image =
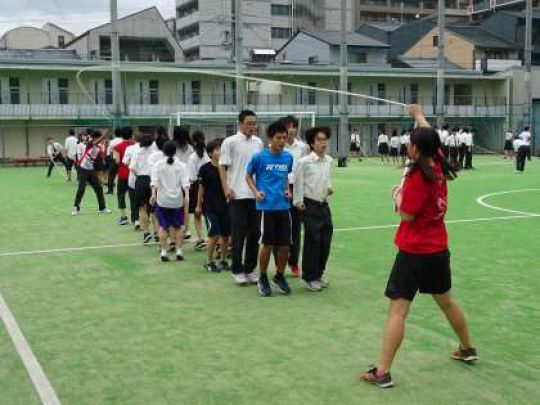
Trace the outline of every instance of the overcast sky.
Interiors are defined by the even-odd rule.
[[[65,28],[77,34],[81,33],[92,27],[106,23],[109,17],[109,0],[0,0],[0,36],[8,30],[18,26],[25,25],[40,27],[47,22],[52,22]],[[118,0],[119,17],[156,5],[165,18],[173,17],[175,13],[175,0]]]

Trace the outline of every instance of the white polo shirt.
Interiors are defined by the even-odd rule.
[[[254,199],[255,197],[253,193],[247,184],[246,178],[247,172],[247,165],[255,154],[263,151],[263,143],[260,138],[255,136],[247,137],[239,131],[236,135],[226,138],[221,146],[221,152],[219,164],[223,166],[227,166],[227,180],[230,187],[233,191],[235,195],[234,199]]]
[[[168,158],[165,157],[154,164],[151,171],[151,185],[157,188],[157,203],[160,207],[167,208],[182,208],[184,203],[183,189],[189,188],[189,175],[186,165],[180,161],[177,157],[173,157],[174,161],[171,165],[167,163]]]
[[[139,143],[136,143],[132,145],[127,147],[124,154],[123,163],[127,166],[129,167],[133,158],[138,152],[140,148]],[[130,169],[130,172],[128,180],[128,187],[132,189],[136,188],[135,187],[136,177]]]
[[[519,136],[522,142],[522,146],[530,146],[531,144],[531,133],[528,131],[523,131]]]
[[[313,152],[299,160],[295,175],[295,183],[293,203],[296,205],[304,201],[304,197],[320,202],[328,202],[328,190],[331,185],[331,175],[333,167],[333,158],[327,155],[320,157]]]
[[[65,148],[67,157],[72,160],[76,160],[77,150],[78,138],[75,136],[71,136],[71,135],[66,138],[65,143]]]
[[[292,145],[286,144],[284,150],[289,152],[293,157],[293,164],[292,173],[289,174],[289,184],[294,184],[294,172],[299,160],[310,153],[310,150],[306,143],[300,141],[296,137]]]
[[[113,153],[114,148],[122,142],[123,142],[124,139],[121,137],[115,137],[115,138],[110,141],[109,141],[107,149],[107,155],[112,155]]]

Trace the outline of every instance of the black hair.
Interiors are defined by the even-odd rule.
[[[171,165],[174,161],[174,157],[176,153],[177,147],[176,143],[173,141],[168,140],[163,146],[163,152],[167,157],[167,164]]]
[[[222,138],[218,138],[209,142],[206,146],[206,153],[207,151],[208,155],[211,155],[215,149],[220,148],[223,141],[223,139]]]
[[[69,135],[72,136],[76,135],[75,134],[75,133],[74,129],[70,129],[69,131]]]
[[[184,149],[190,144],[191,144],[190,136],[188,128],[184,126],[175,126],[174,128],[173,135],[173,139],[179,149]]]
[[[280,121],[278,121],[271,123],[267,128],[267,137],[272,140],[274,136],[278,133],[282,133],[287,134],[287,129],[285,125]]]
[[[279,121],[280,122],[286,127],[290,126],[291,124],[294,128],[298,128],[299,126],[299,122],[297,118],[291,115],[287,115],[287,116],[280,118]]]
[[[154,137],[153,135],[148,133],[144,133],[141,137],[140,143],[140,147],[145,148],[150,147],[154,141]]]
[[[310,147],[310,148],[314,148],[313,147],[317,134],[322,133],[326,136],[327,140],[329,140],[331,136],[331,131],[329,127],[323,126],[319,126],[321,127],[313,127],[306,130],[305,137],[306,141]]]
[[[524,131],[529,131],[530,130],[530,126],[529,125],[525,125],[527,126],[524,126]]]
[[[398,135],[397,131],[395,128],[392,132],[391,138],[392,137],[397,137]]]
[[[158,133],[155,140],[157,148],[162,151],[166,142],[170,141],[170,140],[167,135],[168,134],[162,134],[158,132]]]
[[[114,136],[117,137],[121,137],[123,133],[123,128],[121,127],[116,127],[114,131]]]
[[[447,180],[453,180],[457,177],[455,168],[448,163],[441,151],[441,141],[435,129],[428,127],[419,127],[412,132],[410,141],[412,145],[416,146],[420,154],[418,159],[410,164],[411,172],[415,170],[420,170],[429,181],[436,181],[438,178],[430,164],[428,159],[432,158],[436,162],[441,164],[442,172],[444,176]]]
[[[442,127],[443,130],[448,130],[449,128],[449,124],[444,124]]]
[[[198,157],[202,159],[204,155],[206,146],[204,133],[202,131],[198,130],[193,133],[192,138],[194,148],[196,153]]]
[[[156,138],[163,135],[167,137],[168,139],[168,132],[166,128],[162,126],[158,126],[156,129]]]
[[[102,135],[101,131],[97,130],[91,130],[91,133],[90,131],[89,135],[93,140],[100,138]]]
[[[121,135],[124,140],[128,140],[132,138],[133,134],[133,129],[130,127],[126,127],[122,128],[122,133]]]
[[[406,134],[408,132],[404,129],[402,129],[401,134],[402,136]]]
[[[245,119],[246,118],[250,116],[256,117],[256,113],[251,110],[246,109],[246,110],[241,111],[238,117],[238,121],[241,123],[243,123]]]

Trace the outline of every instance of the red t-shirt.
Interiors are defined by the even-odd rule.
[[[129,167],[123,163],[123,159],[127,148],[136,142],[132,140],[124,140],[113,148],[119,155],[120,162],[118,166],[118,176],[119,180],[123,180],[124,181],[128,179],[130,172]]]
[[[406,178],[402,188],[402,201],[400,211],[415,217],[412,222],[401,221],[395,239],[395,243],[400,250],[414,254],[429,254],[443,251],[448,248],[448,239],[444,219],[447,208],[447,191],[446,180],[442,174],[440,163],[432,167],[439,180],[433,181],[426,179],[421,170],[415,170]]]

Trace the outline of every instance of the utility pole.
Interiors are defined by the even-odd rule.
[[[532,126],[533,106],[532,93],[532,28],[533,21],[532,14],[532,0],[526,0],[526,7],[525,38],[524,50],[525,64],[525,70],[524,81],[526,93],[526,110],[524,116],[524,125],[531,125],[531,130],[532,140],[531,144],[533,154],[535,151],[535,138],[534,129]]]
[[[112,67],[111,71],[112,75],[112,86],[113,108],[113,126],[118,127],[122,125],[122,117],[123,113],[122,100],[122,88],[120,70],[120,53],[119,44],[118,21],[118,17],[117,0],[110,0],[111,36],[111,59]]]
[[[340,118],[338,142],[339,166],[343,167],[347,166],[347,161],[349,149],[350,141],[348,130],[349,123],[348,116],[348,95],[344,93],[348,91],[348,79],[347,68],[348,64],[347,29],[347,0],[341,0],[341,57],[340,80],[340,88],[341,92],[340,97]]]
[[[438,38],[438,53],[437,76],[437,94],[436,107],[437,125],[441,128],[444,123],[445,85],[445,0],[438,0],[438,29],[439,33]]]
[[[238,112],[243,111],[245,102],[244,99],[244,81],[241,77],[243,74],[243,39],[242,8],[242,0],[234,0],[234,26],[235,56],[236,90],[236,99]]]

